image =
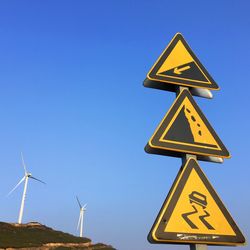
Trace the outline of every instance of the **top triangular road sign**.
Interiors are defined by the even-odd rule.
[[[177,86],[184,86],[198,88],[204,88],[214,90],[220,89],[216,83],[199,60],[195,55],[181,34],[177,33],[171,41],[170,43],[147,74],[147,78],[144,82],[144,86],[166,90],[175,91]]]
[[[151,138],[145,148],[146,152],[156,154],[181,157],[185,154],[195,154],[199,160],[207,160],[205,156],[211,156],[225,158],[230,158],[230,155],[226,148],[221,141],[196,103],[188,90],[184,89],[178,96],[170,109],[163,119]]]
[[[227,245],[237,245],[245,243],[245,238],[225,207],[205,175],[194,158],[189,158],[189,160],[185,163],[184,168],[180,170],[170,191],[148,236],[148,240],[152,243],[167,243],[204,244]]]

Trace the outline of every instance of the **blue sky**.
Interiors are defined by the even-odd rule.
[[[250,18],[249,13],[250,5],[248,1],[141,1],[23,1],[0,1],[0,123],[1,153],[0,162],[2,177],[0,185],[0,220],[10,222],[17,221],[22,191],[22,186],[6,199],[7,194],[23,175],[20,154],[22,150],[29,171],[36,177],[45,181],[47,186],[30,181],[23,221],[37,221],[57,229],[76,234],[76,227],[79,213],[75,195],[84,203],[88,203],[84,226],[84,234],[95,242],[99,241],[111,244],[120,250],[188,249],[188,246],[167,246],[150,245],[146,238],[149,231],[181,165],[180,159],[146,154],[143,148],[176,97],[173,93],[143,87],[142,83],[148,71],[176,32],[181,32],[197,56],[222,89],[214,92],[214,100],[194,98],[232,155],[231,159],[219,164],[200,162],[201,166],[246,237],[250,237],[249,162],[249,98]],[[226,247],[213,247],[213,249],[226,249]],[[249,249],[249,247],[239,247],[236,249]]]

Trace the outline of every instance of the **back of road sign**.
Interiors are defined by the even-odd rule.
[[[177,33],[172,40],[165,50],[148,73],[147,78],[144,82],[144,86],[149,87],[175,91],[176,85],[190,87],[211,89],[213,90],[220,89],[216,83],[199,60],[195,55],[181,34]]]
[[[245,239],[241,232],[211,185],[195,159],[191,158],[185,163],[184,168],[179,173],[166,199],[154,224],[149,234],[148,239],[151,243],[176,243],[226,245],[237,245],[245,243]]]
[[[181,157],[187,153],[197,155],[198,159],[205,160],[204,156],[211,156],[225,158],[229,158],[230,155],[226,148],[219,138],[206,118],[201,111],[188,90],[182,90],[172,106],[150,139],[145,148],[146,152],[156,154]]]

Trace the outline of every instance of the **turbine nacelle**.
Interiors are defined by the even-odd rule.
[[[86,211],[87,210],[86,207],[87,204],[84,205],[84,206],[80,208],[80,211]]]

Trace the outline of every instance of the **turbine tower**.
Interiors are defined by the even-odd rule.
[[[21,224],[22,222],[23,212],[24,208],[24,204],[26,196],[28,182],[29,178],[33,179],[42,183],[44,184],[46,183],[32,176],[33,175],[29,172],[27,172],[26,166],[24,162],[23,156],[22,152],[21,154],[22,163],[24,170],[25,174],[24,176],[17,184],[8,194],[9,196],[24,180],[24,189],[22,197],[21,205],[18,219],[18,223]]]
[[[77,228],[78,231],[80,225],[80,234],[79,232],[80,237],[83,237],[83,222],[84,212],[85,214],[87,204],[86,203],[83,207],[81,204],[78,198],[79,197],[76,197],[78,204],[80,208],[80,212]]]

